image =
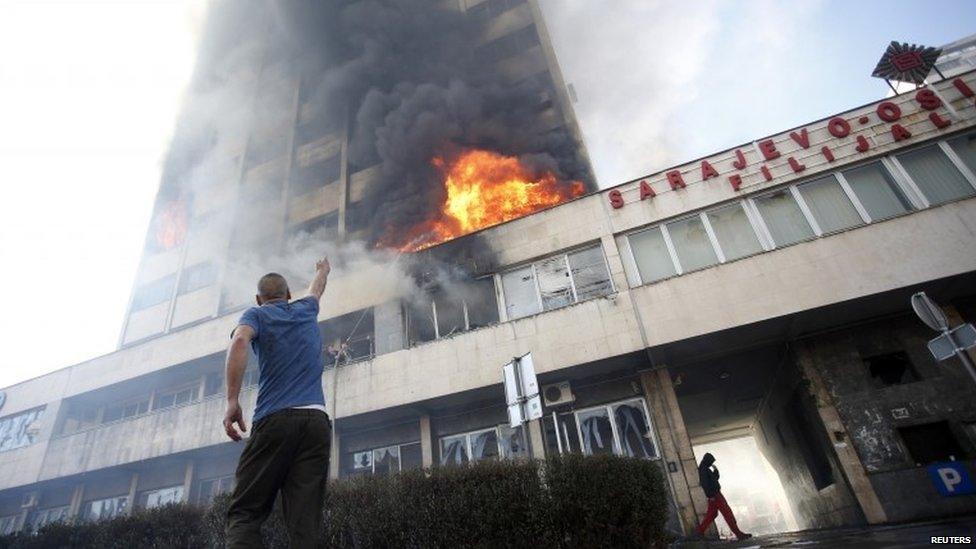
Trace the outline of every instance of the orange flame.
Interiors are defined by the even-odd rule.
[[[186,207],[181,199],[175,200],[166,205],[157,218],[157,225],[155,234],[156,244],[165,251],[181,244],[186,235],[187,229],[187,216]]]
[[[459,154],[452,162],[436,156],[431,162],[442,174],[446,197],[436,217],[417,224],[406,231],[396,231],[392,238],[386,238],[383,244],[405,251],[416,251],[553,206],[585,193],[585,188],[581,181],[561,181],[551,172],[534,174],[515,157],[502,155],[488,150],[472,149]]]

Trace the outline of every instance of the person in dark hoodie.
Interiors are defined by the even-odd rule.
[[[706,531],[720,512],[731,530],[739,540],[751,538],[752,534],[744,533],[738,528],[736,520],[732,511],[721,492],[718,468],[714,466],[715,458],[711,453],[705,453],[698,468],[700,484],[707,498],[708,504],[706,514],[697,529],[699,536],[703,536]]]

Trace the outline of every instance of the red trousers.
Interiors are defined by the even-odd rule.
[[[727,502],[720,491],[713,497],[708,499],[708,506],[705,516],[698,528],[699,535],[704,535],[705,532],[715,519],[719,511],[720,512],[731,530],[737,537],[742,537],[743,533],[739,530],[733,513]]]

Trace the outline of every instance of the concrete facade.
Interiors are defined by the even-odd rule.
[[[337,434],[331,471],[333,478],[487,459],[539,457],[560,452],[611,452],[653,459],[666,471],[677,529],[690,530],[705,511],[693,447],[697,442],[751,435],[778,473],[803,528],[889,522],[975,511],[976,495],[941,497],[928,477],[927,464],[952,458],[976,475],[976,408],[972,406],[973,383],[956,363],[934,363],[924,345],[933,335],[909,314],[908,295],[923,289],[948,306],[956,324],[976,315],[976,132],[976,103],[964,90],[976,87],[976,73],[932,85],[941,105],[929,111],[915,91],[630,182],[461,238],[460,245],[477,239],[491,251],[490,280],[496,300],[498,321],[411,343],[409,306],[395,294],[352,292],[377,272],[330,280],[319,319],[324,327],[369,308],[373,352],[329,368],[322,380]],[[0,425],[10,433],[0,452],[0,527],[23,528],[72,517],[95,517],[107,498],[126,498],[120,512],[175,500],[201,502],[227,489],[240,446],[223,439],[223,350],[239,309],[200,322],[190,320],[197,297],[189,292],[171,303],[171,315],[185,325],[102,356],[5,389]],[[501,382],[501,365],[531,351],[542,387],[568,382],[572,397],[547,401],[545,418],[514,432],[507,427]],[[189,248],[144,259],[141,277],[168,272],[193,252]],[[886,217],[872,216],[882,189],[904,210]],[[250,373],[243,404],[250,415],[256,390]],[[570,281],[555,294],[539,290],[554,280]],[[710,216],[719,208],[739,213],[737,217]],[[800,228],[805,232],[789,243],[782,236]],[[850,127],[846,137],[837,134],[839,118]],[[659,246],[639,235],[662,234]],[[564,270],[547,279],[554,260]],[[873,166],[872,179],[855,170]],[[127,330],[143,321],[130,314]],[[733,259],[735,249],[752,249]]]

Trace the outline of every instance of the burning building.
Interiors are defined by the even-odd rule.
[[[909,295],[923,289],[943,304],[954,324],[976,318],[976,73],[970,72],[596,192],[535,1],[489,0],[440,9],[413,2],[338,2],[332,12],[215,8],[218,21],[202,45],[201,64],[169,158],[119,351],[4,389],[0,407],[0,531],[28,528],[63,519],[103,517],[173,501],[205,502],[230,489],[240,445],[227,441],[222,429],[224,348],[259,274],[280,269],[297,288],[318,254],[330,252],[336,263],[321,309],[326,401],[336,425],[330,474],[334,479],[491,459],[539,458],[560,452],[623,454],[659,462],[670,487],[674,529],[689,530],[705,511],[693,446],[748,436],[776,470],[800,528],[891,522],[976,511],[976,499],[961,481],[934,485],[939,478],[971,478],[976,456],[976,415],[972,382],[958,364],[931,359],[925,342],[935,335],[910,314]],[[506,419],[501,367],[526,352],[533,352],[544,404],[545,417],[512,429]],[[254,409],[257,370],[250,365],[241,397],[247,415]],[[268,29],[252,43],[229,37],[222,27]],[[433,55],[412,58],[415,43]],[[932,476],[932,466],[955,472]]]

